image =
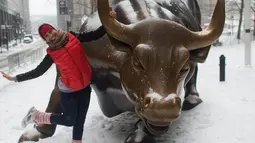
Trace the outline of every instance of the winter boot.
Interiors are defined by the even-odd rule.
[[[35,107],[31,107],[28,112],[26,116],[24,117],[22,121],[21,125],[24,129],[28,124],[34,123],[37,124],[50,124],[50,119],[51,113],[47,113],[38,111]]]

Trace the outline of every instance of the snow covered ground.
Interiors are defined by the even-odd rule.
[[[244,44],[212,48],[206,63],[199,65],[198,84],[198,90],[204,102],[193,110],[184,112],[179,120],[174,123],[168,133],[158,138],[158,142],[163,143],[254,143],[255,123],[254,124],[255,116],[255,90],[254,86],[255,76],[255,70],[253,67],[244,67]],[[0,143],[12,143],[17,142],[18,138],[25,131],[21,127],[21,121],[27,111],[31,106],[35,106],[39,109],[44,110],[48,102],[49,96],[54,84],[55,76],[55,68],[53,65],[50,70],[41,77],[21,83],[8,82],[0,76],[0,82],[5,82],[4,88],[0,89]],[[91,102],[85,125],[85,130],[83,139],[85,143],[121,143],[129,133],[133,131],[133,127],[137,117],[130,113],[126,113],[111,119],[107,119],[102,113],[99,108],[95,94],[93,92]],[[70,143],[71,139],[71,128],[59,126],[54,136],[40,141],[38,143]],[[222,53],[226,56],[226,82],[219,82],[219,58]],[[33,64],[27,67],[17,70],[17,73],[24,72],[37,66]],[[254,67],[255,63],[255,57],[252,61]],[[255,55],[255,50],[253,50],[251,55]],[[30,126],[25,129],[32,128]],[[254,42],[252,47],[255,47]]]

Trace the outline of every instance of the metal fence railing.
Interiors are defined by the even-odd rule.
[[[9,73],[15,72],[19,67],[23,67],[27,65],[29,63],[33,63],[37,60],[41,59],[44,55],[45,51],[45,46],[41,46],[37,48],[34,48],[17,53],[10,55],[6,58],[4,58],[0,59],[0,71],[5,71]]]

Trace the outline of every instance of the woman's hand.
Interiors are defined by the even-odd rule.
[[[116,12],[111,10],[109,13],[109,14],[111,17],[116,18],[116,14],[117,16]]]
[[[10,81],[13,81],[13,77],[3,72],[1,72],[3,77]]]

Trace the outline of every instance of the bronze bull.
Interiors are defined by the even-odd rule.
[[[202,102],[196,89],[197,63],[204,63],[210,50],[210,45],[219,38],[224,28],[225,16],[225,0],[218,0],[210,24],[206,29],[202,30],[200,26],[201,20],[201,16],[198,4],[196,0],[126,0],[113,0],[110,5],[117,13],[117,19],[114,19],[108,15],[109,9],[109,5],[108,0],[98,0],[98,15],[108,34],[99,40],[89,43],[84,43],[83,46],[89,58],[93,73],[92,87],[97,95],[100,107],[105,116],[109,117],[113,117],[127,111],[135,112],[141,120],[140,127],[147,135],[159,135],[163,134],[169,129],[171,122],[179,118],[182,110],[188,110],[193,108]],[[28,140],[36,140],[54,135],[56,126],[52,125],[42,125],[35,128],[40,132],[29,138],[25,133],[21,136],[19,141]],[[56,85],[51,94],[51,97],[46,112],[61,112],[59,101],[59,91]],[[136,131],[129,136],[125,142],[135,142]],[[183,89],[185,92],[184,101],[181,97]],[[88,27],[84,23],[83,28]],[[59,79],[59,71],[56,78]]]

